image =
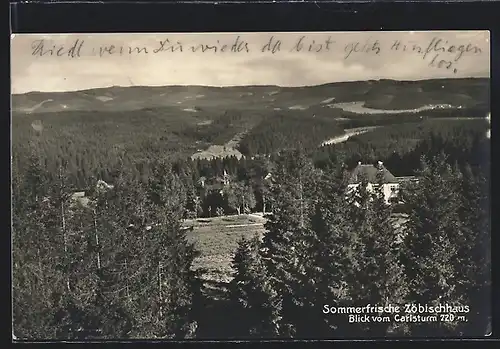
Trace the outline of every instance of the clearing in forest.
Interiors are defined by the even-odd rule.
[[[239,241],[242,237],[246,238],[250,238],[256,235],[261,236],[264,232],[264,224],[266,219],[257,214],[252,214],[248,215],[242,215],[224,216],[209,218],[201,218],[193,220],[186,220],[183,225],[194,229],[188,233],[188,239],[194,243],[196,248],[200,251],[200,255],[194,262],[194,270],[202,268],[204,272],[203,279],[212,281],[223,282],[229,282],[232,278],[232,274],[231,263]]]

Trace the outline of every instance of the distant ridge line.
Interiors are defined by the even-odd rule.
[[[114,89],[121,89],[146,88],[150,89],[173,88],[185,88],[192,87],[217,89],[234,88],[269,88],[290,89],[303,88],[326,87],[332,85],[337,85],[356,83],[375,83],[394,82],[411,83],[437,81],[458,81],[477,80],[479,81],[492,79],[489,77],[463,77],[459,78],[446,78],[424,79],[407,80],[389,79],[385,79],[351,80],[347,81],[331,82],[322,84],[310,85],[285,86],[264,84],[262,85],[228,85],[224,86],[204,85],[177,85],[132,85],[128,86],[122,85],[113,85],[105,87],[98,87],[78,90],[58,91],[32,91],[20,93],[11,93],[11,96],[27,96],[35,94],[54,94],[77,93],[83,93],[93,91],[98,91]]]

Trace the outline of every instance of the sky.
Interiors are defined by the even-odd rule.
[[[13,34],[11,38],[11,71],[12,93],[17,94],[34,91],[51,92],[72,91],[111,86],[138,86],[195,85],[218,86],[257,85],[298,86],[316,85],[333,82],[378,79],[415,80],[437,78],[490,77],[490,35],[488,31],[442,31],[438,32],[369,32],[217,33],[51,34]],[[232,52],[227,48],[225,52],[211,50],[192,52],[191,46],[204,45],[231,46],[237,38],[248,46],[248,51]],[[156,52],[167,39],[171,43],[179,42],[184,50],[172,52],[165,50]],[[273,53],[262,48],[272,38],[281,41],[280,48]],[[77,41],[82,45],[78,57],[70,57],[65,53]],[[101,58],[99,53],[102,47],[116,46],[112,55],[106,52]],[[62,45],[61,56],[51,55],[48,50],[55,45],[58,50]],[[129,53],[129,47],[146,47],[147,54],[143,51]],[[295,45],[301,39],[302,49],[298,52]],[[40,49],[42,42],[45,54],[40,56]],[[417,47],[413,50],[413,44],[424,50],[419,54]],[[314,42],[315,46],[308,52],[309,44]],[[451,63],[449,69],[447,63],[438,64],[442,60]],[[119,53],[120,46],[124,47],[124,54]],[[393,45],[399,41],[398,51]],[[325,40],[330,40],[327,51]],[[323,43],[320,51],[318,43]],[[402,51],[405,44],[408,50]]]

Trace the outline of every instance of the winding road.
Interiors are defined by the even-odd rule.
[[[30,113],[31,113],[39,108],[44,104],[49,102],[53,102],[55,100],[51,99],[47,99],[37,104],[32,107],[28,107],[24,108],[23,112]]]

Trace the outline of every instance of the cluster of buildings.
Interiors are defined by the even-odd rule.
[[[388,204],[399,202],[399,192],[401,184],[418,180],[413,176],[398,177],[394,176],[384,165],[380,160],[377,164],[365,164],[358,162],[357,166],[351,172],[348,181],[348,193],[356,190],[363,183],[365,183],[368,191],[372,192],[378,189],[381,182],[385,202]],[[230,175],[224,170],[223,175],[219,178],[208,179],[204,177],[200,177],[198,185],[202,192],[201,195],[205,196],[209,193],[217,192],[221,194],[226,186],[230,184]],[[75,204],[77,202],[84,206],[88,206],[90,201],[83,190],[72,194],[72,200]],[[95,189],[105,191],[113,188],[113,186],[99,179]],[[265,178],[266,181],[272,177],[269,173]]]
[[[384,166],[383,162],[379,161],[375,164],[365,164],[358,162],[357,166],[351,172],[348,181],[348,193],[356,189],[364,182],[367,186],[367,190],[372,192],[378,188],[381,179],[383,188],[384,198],[387,204],[395,203],[399,201],[398,196],[400,186],[404,183],[417,181],[417,178],[413,176],[404,176],[396,177]],[[225,170],[221,178],[208,179],[201,177],[199,181],[199,186],[204,193],[217,192],[222,194],[223,188],[230,183],[230,177]],[[271,173],[264,178],[268,181],[271,177]]]

